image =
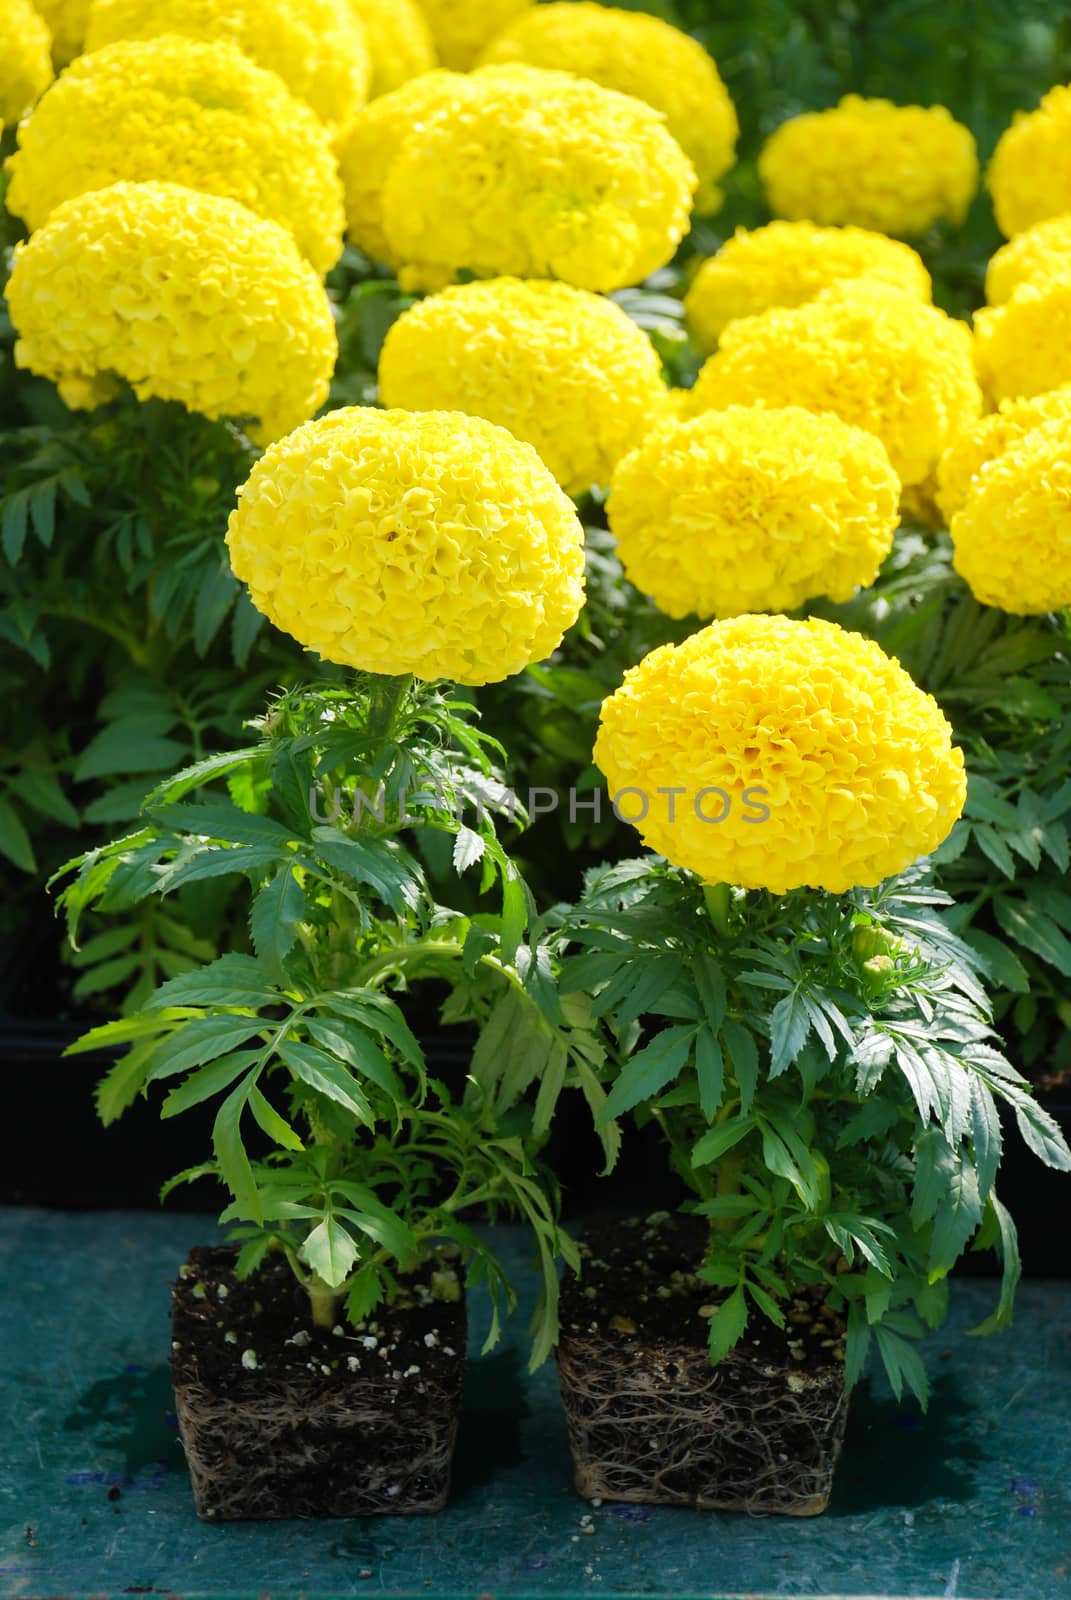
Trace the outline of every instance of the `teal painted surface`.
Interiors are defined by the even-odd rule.
[[[826,1516],[805,1522],[608,1505],[595,1510],[574,1496],[553,1366],[526,1380],[518,1316],[512,1343],[468,1367],[466,1412],[451,1508],[438,1518],[206,1527],[195,1518],[173,1420],[167,1369],[169,1285],[189,1245],[207,1240],[204,1219],[134,1214],[63,1214],[0,1210],[0,1406],[0,1596],[170,1596],[324,1600],[342,1596],[500,1597],[629,1596],[956,1596],[970,1600],[1068,1600],[1071,1595],[1071,1285],[1036,1282],[1022,1287],[1015,1329],[994,1340],[963,1337],[990,1307],[991,1285],[974,1281],[955,1285],[951,1323],[929,1345],[937,1395],[928,1417],[895,1402],[878,1381],[858,1392],[833,1504]],[[515,1235],[505,1235],[522,1284],[528,1284]],[[476,1303],[474,1340],[482,1333],[482,1308]]]

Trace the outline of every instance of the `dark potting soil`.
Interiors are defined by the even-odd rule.
[[[438,1510],[445,1501],[461,1402],[466,1326],[461,1262],[450,1247],[400,1279],[401,1294],[356,1327],[340,1320],[331,1331],[314,1326],[307,1297],[283,1257],[272,1257],[244,1283],[234,1276],[234,1249],[194,1248],[174,1287],[171,1362],[179,1419],[199,1513],[214,1520],[408,1513]]]
[[[721,1362],[711,1365],[707,1350],[708,1322],[725,1296],[697,1278],[707,1233],[702,1221],[663,1213],[600,1224],[582,1243],[582,1272],[563,1281],[558,1367],[579,1492],[585,1497],[805,1516],[825,1509],[848,1415],[844,1377],[844,1325],[813,1292],[799,1295],[788,1308],[783,1332],[753,1310],[744,1338]]]

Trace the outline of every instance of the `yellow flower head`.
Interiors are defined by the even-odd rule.
[[[533,4],[535,0],[419,0],[420,7],[428,23],[439,58],[445,67],[465,72],[473,66],[484,46]]]
[[[952,730],[937,704],[876,643],[828,622],[753,615],[711,624],[677,646],[660,646],[627,673],[621,687],[604,703],[594,754],[622,816],[634,821],[646,845],[706,880],[783,893],[805,886],[843,892],[855,886],[873,886],[937,848],[961,813],[966,791],[962,754],[951,745]]]
[[[148,39],[172,33],[212,43],[231,42],[260,67],[276,72],[295,96],[307,103],[330,129],[345,128],[367,97],[372,70],[366,37],[350,0],[93,0],[85,45],[89,52],[123,39]]]
[[[474,685],[501,680],[552,653],[583,607],[583,535],[573,507],[531,448],[490,422],[457,414],[350,408],[329,413],[278,443],[255,465],[230,519],[227,541],[235,574],[248,585],[253,602],[274,624],[328,660],[390,675],[412,673],[423,679],[447,678]]]
[[[988,265],[986,276],[986,296],[991,306],[1006,302],[1023,283],[1033,283],[1042,288],[1051,276],[1067,275],[1071,259],[1071,215],[1061,215],[1035,225],[1014,237],[994,254]]]
[[[1071,382],[1071,263],[1061,273],[1037,282],[1023,282],[1003,305],[978,310],[974,318],[978,370],[983,386],[993,400],[1037,396]]]
[[[615,464],[644,434],[667,399],[659,359],[645,333],[614,302],[562,283],[497,279],[448,288],[413,306],[391,327],[382,350],[378,375],[383,404],[414,410],[452,410],[486,418],[531,444],[562,486],[574,496],[608,480]]]
[[[852,224],[899,236],[921,235],[942,217],[961,223],[978,185],[978,161],[973,135],[943,107],[896,106],[891,101],[848,95],[834,109],[797,116],[783,124],[767,141],[759,157],[759,174],[774,215],[827,225]]]
[[[283,227],[254,215],[238,203],[166,183],[119,184],[66,201],[27,243],[18,247],[8,290],[9,309],[17,333],[16,364],[55,381],[73,405],[106,397],[97,379],[115,376],[129,381],[139,398],[174,400],[209,417],[258,418],[250,436],[261,443],[280,436],[312,414],[325,401],[337,351],[334,321],[324,288]]]
[[[1071,421],[1071,416],[1046,422],[1012,441],[976,478],[966,499],[951,521],[955,570],[966,580],[978,602],[1017,615],[1037,615],[1071,606]]]
[[[336,149],[344,189],[348,237],[371,258],[398,267],[406,263],[394,257],[383,230],[382,204],[384,184],[405,139],[422,125],[432,111],[452,105],[463,95],[473,93],[471,77],[439,69],[412,79],[397,89],[379,97],[357,114]]]
[[[833,417],[794,408],[733,407],[655,429],[616,467],[608,504],[609,520],[627,578],[670,616],[726,617],[745,612],[789,610],[820,594],[845,602],[859,586],[872,584],[898,525],[899,484],[880,440]]]
[[[669,259],[687,228],[696,179],[693,168],[654,110],[636,100],[567,74],[514,65],[480,68],[469,81],[473,91],[426,116],[404,141],[388,171],[382,195],[382,223],[394,260],[425,262],[449,275],[466,268],[477,276],[510,275],[559,279],[596,292],[637,283]]]
[[[34,104],[52,80],[51,39],[48,27],[30,0],[0,0],[0,128],[13,124]]]
[[[942,456],[938,470],[938,503],[946,519],[951,519],[963,506],[987,465],[1044,422],[1066,419],[1071,423],[1071,384],[1031,398],[1002,401],[997,411],[984,416],[957,437]]]
[[[293,98],[277,76],[254,65],[230,44],[208,44],[177,36],[109,45],[75,61],[19,130],[19,150],[9,161],[8,208],[32,230],[39,228],[62,201],[122,180],[134,182],[161,180],[240,201],[255,213],[288,227],[303,254],[321,274],[329,271],[340,255],[344,218],[341,186],[327,133],[311,109]]]
[[[562,69],[645,102],[664,114],[670,132],[692,162],[700,179],[695,209],[703,214],[715,211],[723,198],[715,183],[733,163],[739,129],[735,109],[712,58],[695,39],[658,18],[642,12],[620,10],[587,0],[557,0],[528,9],[518,20],[491,42],[480,59],[485,63],[521,62],[536,67]]]
[[[1059,86],[1050,90],[1033,113],[1017,113],[997,144],[986,175],[999,228],[1009,238],[1049,218],[1071,211],[1071,86]]]
[[[688,324],[705,354],[714,350],[728,322],[776,307],[794,307],[807,303],[832,285],[861,278],[876,279],[928,303],[931,299],[931,279],[919,255],[907,244],[858,228],[819,228],[806,221],[777,221],[752,231],[741,229],[701,266],[685,299]]]
[[[52,36],[52,59],[57,70],[66,65],[80,53],[83,47],[91,0],[34,0],[34,4],[48,26]]]
[[[974,372],[970,328],[933,307],[866,279],[828,289],[812,303],[795,309],[777,309],[731,323],[722,334],[719,350],[707,360],[692,391],[692,412],[738,404],[797,405],[809,410],[834,413],[846,422],[878,435],[898,476],[906,486],[923,482],[955,435],[980,415],[983,401]]]
[[[364,28],[372,64],[372,77],[369,98],[377,97],[436,67],[437,56],[428,24],[416,0],[349,0]]]

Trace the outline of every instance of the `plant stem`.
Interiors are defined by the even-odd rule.
[[[311,1273],[305,1281],[305,1286],[309,1299],[312,1312],[312,1319],[315,1326],[330,1329],[337,1324],[338,1310],[342,1295],[338,1289],[333,1288],[315,1273]]]
[[[705,905],[716,930],[721,937],[728,938],[730,934],[730,923],[729,918],[731,899],[729,885],[722,883],[704,885],[702,892]]]
[[[384,744],[388,742],[393,732],[399,712],[402,707],[414,681],[411,673],[395,676],[378,675],[372,679],[369,731],[377,744]]]

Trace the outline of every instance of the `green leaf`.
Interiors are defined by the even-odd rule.
[[[695,1168],[712,1164],[741,1141],[754,1127],[754,1119],[750,1115],[731,1119],[722,1123],[700,1136],[693,1148],[690,1165]]]
[[[1013,1219],[995,1194],[990,1194],[988,1204],[989,1215],[996,1221],[999,1238],[999,1248],[1003,1269],[998,1306],[982,1323],[967,1331],[972,1335],[981,1336],[1000,1331],[1008,1327],[1012,1321],[1015,1291],[1021,1276],[1021,1266],[1016,1229]]]
[[[153,1081],[180,1073],[221,1057],[262,1033],[266,1025],[260,1018],[227,1015],[189,1020],[157,1048],[151,1077]]]
[[[382,1301],[386,1292],[386,1286],[380,1274],[368,1265],[357,1271],[347,1295],[345,1306],[345,1313],[351,1324],[359,1324],[366,1320]]]
[[[186,794],[216,777],[224,776],[263,755],[262,746],[253,746],[212,756],[186,767],[172,778],[166,780],[153,790],[147,798],[146,805],[150,807],[180,799]]]
[[[305,1147],[302,1140],[293,1128],[275,1109],[257,1087],[253,1086],[250,1091],[249,1106],[254,1117],[264,1133],[282,1148],[294,1151],[302,1151]]]
[[[139,950],[91,966],[81,974],[72,989],[73,995],[79,999],[105,992],[121,985],[142,966],[142,955]]]
[[[554,1040],[542,1072],[533,1115],[532,1131],[534,1138],[540,1138],[548,1132],[566,1076],[568,1061],[568,1052],[560,1040]]]
[[[982,1219],[982,1202],[980,1197],[977,1173],[973,1167],[962,1161],[956,1160],[949,1175],[948,1189],[938,1208],[934,1221],[929,1262],[931,1272],[949,1269],[956,1261]]]
[[[255,1050],[230,1053],[219,1060],[198,1069],[181,1085],[171,1091],[161,1106],[161,1117],[165,1119],[176,1115],[214,1096],[230,1086],[238,1076],[255,1065],[261,1054]]]
[[[751,1031],[742,1023],[733,1019],[727,1019],[722,1026],[721,1035],[732,1073],[740,1090],[741,1112],[745,1115],[751,1107],[757,1089],[759,1061],[757,1045]]]
[[[0,796],[0,851],[19,868],[28,873],[36,873],[37,866],[30,837],[18,813],[5,797]]]
[[[720,1305],[717,1311],[709,1320],[708,1347],[711,1363],[715,1364],[725,1357],[737,1343],[746,1329],[748,1318],[748,1310],[743,1286],[738,1286]]]
[[[117,1061],[97,1084],[95,1099],[98,1116],[105,1127],[110,1126],[133,1103],[148,1081],[155,1040],[143,1040]]]
[[[298,925],[305,911],[305,895],[295,878],[293,868],[285,867],[258,892],[251,909],[250,925],[253,942],[258,958],[274,970],[283,973],[286,956],[296,941]]]
[[[1003,798],[993,781],[974,771],[968,773],[968,788],[965,809],[966,816],[1005,830],[1018,828],[1020,820],[1015,808]]]
[[[326,1284],[337,1289],[345,1280],[359,1256],[358,1248],[350,1232],[333,1217],[326,1217],[307,1237],[300,1248],[299,1255]]]
[[[54,773],[47,768],[37,767],[25,767],[12,782],[12,790],[28,805],[40,814],[69,827],[78,827],[80,823],[79,813],[67,798]]]
[[[218,1111],[213,1128],[213,1146],[222,1179],[229,1189],[242,1214],[259,1223],[263,1221],[261,1201],[251,1165],[242,1140],[240,1125],[252,1079],[247,1079],[230,1094]]]
[[[398,916],[416,905],[419,890],[415,865],[399,847],[391,847],[387,841],[374,839],[364,840],[351,839],[332,827],[321,826],[312,829],[312,839],[318,856],[337,871],[370,888]]]
[[[238,584],[224,555],[223,561],[207,567],[198,590],[194,608],[193,643],[198,656],[203,657],[223,622],[238,593]]]
[[[974,824],[974,837],[982,851],[1007,878],[1014,879],[1016,872],[1016,866],[1010,851],[1002,835],[993,828],[984,824]]]
[[[697,1034],[695,1044],[695,1068],[698,1081],[700,1108],[707,1121],[712,1121],[722,1105],[724,1097],[724,1062],[718,1041],[709,1028],[703,1027]]]
[[[1029,975],[1013,951],[1002,941],[984,931],[969,927],[963,931],[962,938],[981,958],[989,977],[999,986],[1016,993],[1028,993],[1030,988]]]
[[[1053,921],[1027,900],[1014,900],[998,894],[993,901],[993,908],[998,922],[1008,937],[1056,967],[1064,977],[1071,977],[1071,944]]]
[[[928,1407],[929,1383],[921,1358],[908,1342],[889,1328],[879,1324],[872,1330],[891,1386],[896,1399],[901,1400],[905,1383],[915,1395],[924,1411]]]
[[[721,969],[714,959],[705,951],[700,951],[692,964],[691,971],[699,997],[704,1009],[708,1026],[712,1034],[716,1036],[722,1028],[726,1012],[726,990],[725,979]]]
[[[282,851],[286,851],[296,837],[288,828],[273,819],[248,812],[219,799],[206,802],[146,804],[145,809],[155,822],[176,833],[185,833],[235,844],[260,845],[275,845]]]
[[[199,969],[163,983],[147,1003],[146,1010],[154,1010],[175,1005],[233,1007],[256,1009],[280,999],[278,992],[265,970],[255,958],[240,954],[227,954]]]
[[[0,521],[0,538],[7,561],[12,566],[17,565],[24,549],[28,528],[28,495],[26,489],[9,495],[3,503],[3,512]]]
[[[166,735],[163,730],[173,725],[176,719],[171,715],[123,718],[110,725],[97,735],[81,753],[74,770],[75,779],[80,782],[95,778],[124,774],[154,773],[174,769],[188,754],[188,746]]]
[[[318,1048],[287,1039],[280,1045],[279,1054],[288,1067],[305,1083],[322,1095],[349,1110],[359,1122],[373,1128],[376,1119],[368,1099],[347,1068],[342,1063]]]
[[[527,926],[529,913],[528,900],[523,882],[512,867],[510,872],[503,878],[501,928],[500,934],[501,958],[506,964],[512,963]]]
[[[1071,1171],[1071,1153],[1059,1125],[1051,1115],[1028,1095],[1020,1094],[1014,1097],[1013,1102],[1018,1128],[1024,1140],[1033,1153],[1048,1166],[1060,1171]]]
[[[456,872],[463,874],[468,868],[482,860],[486,847],[485,841],[477,832],[464,825],[460,825],[455,838],[453,849],[453,865]]]
[[[689,1058],[697,1030],[691,1026],[674,1026],[664,1030],[628,1061],[611,1089],[606,1103],[599,1114],[598,1125],[602,1125],[645,1100],[653,1097],[677,1077]]]
[[[357,1071],[367,1077],[397,1103],[404,1101],[406,1092],[399,1078],[379,1045],[365,1033],[346,1029],[335,1023],[318,1019],[308,1019],[306,1023],[307,1031],[318,1044]]]
[[[775,1079],[796,1060],[806,1041],[811,1024],[807,1009],[800,994],[794,993],[784,996],[775,1006],[770,1017],[771,1041],[771,1054],[770,1077]]]

